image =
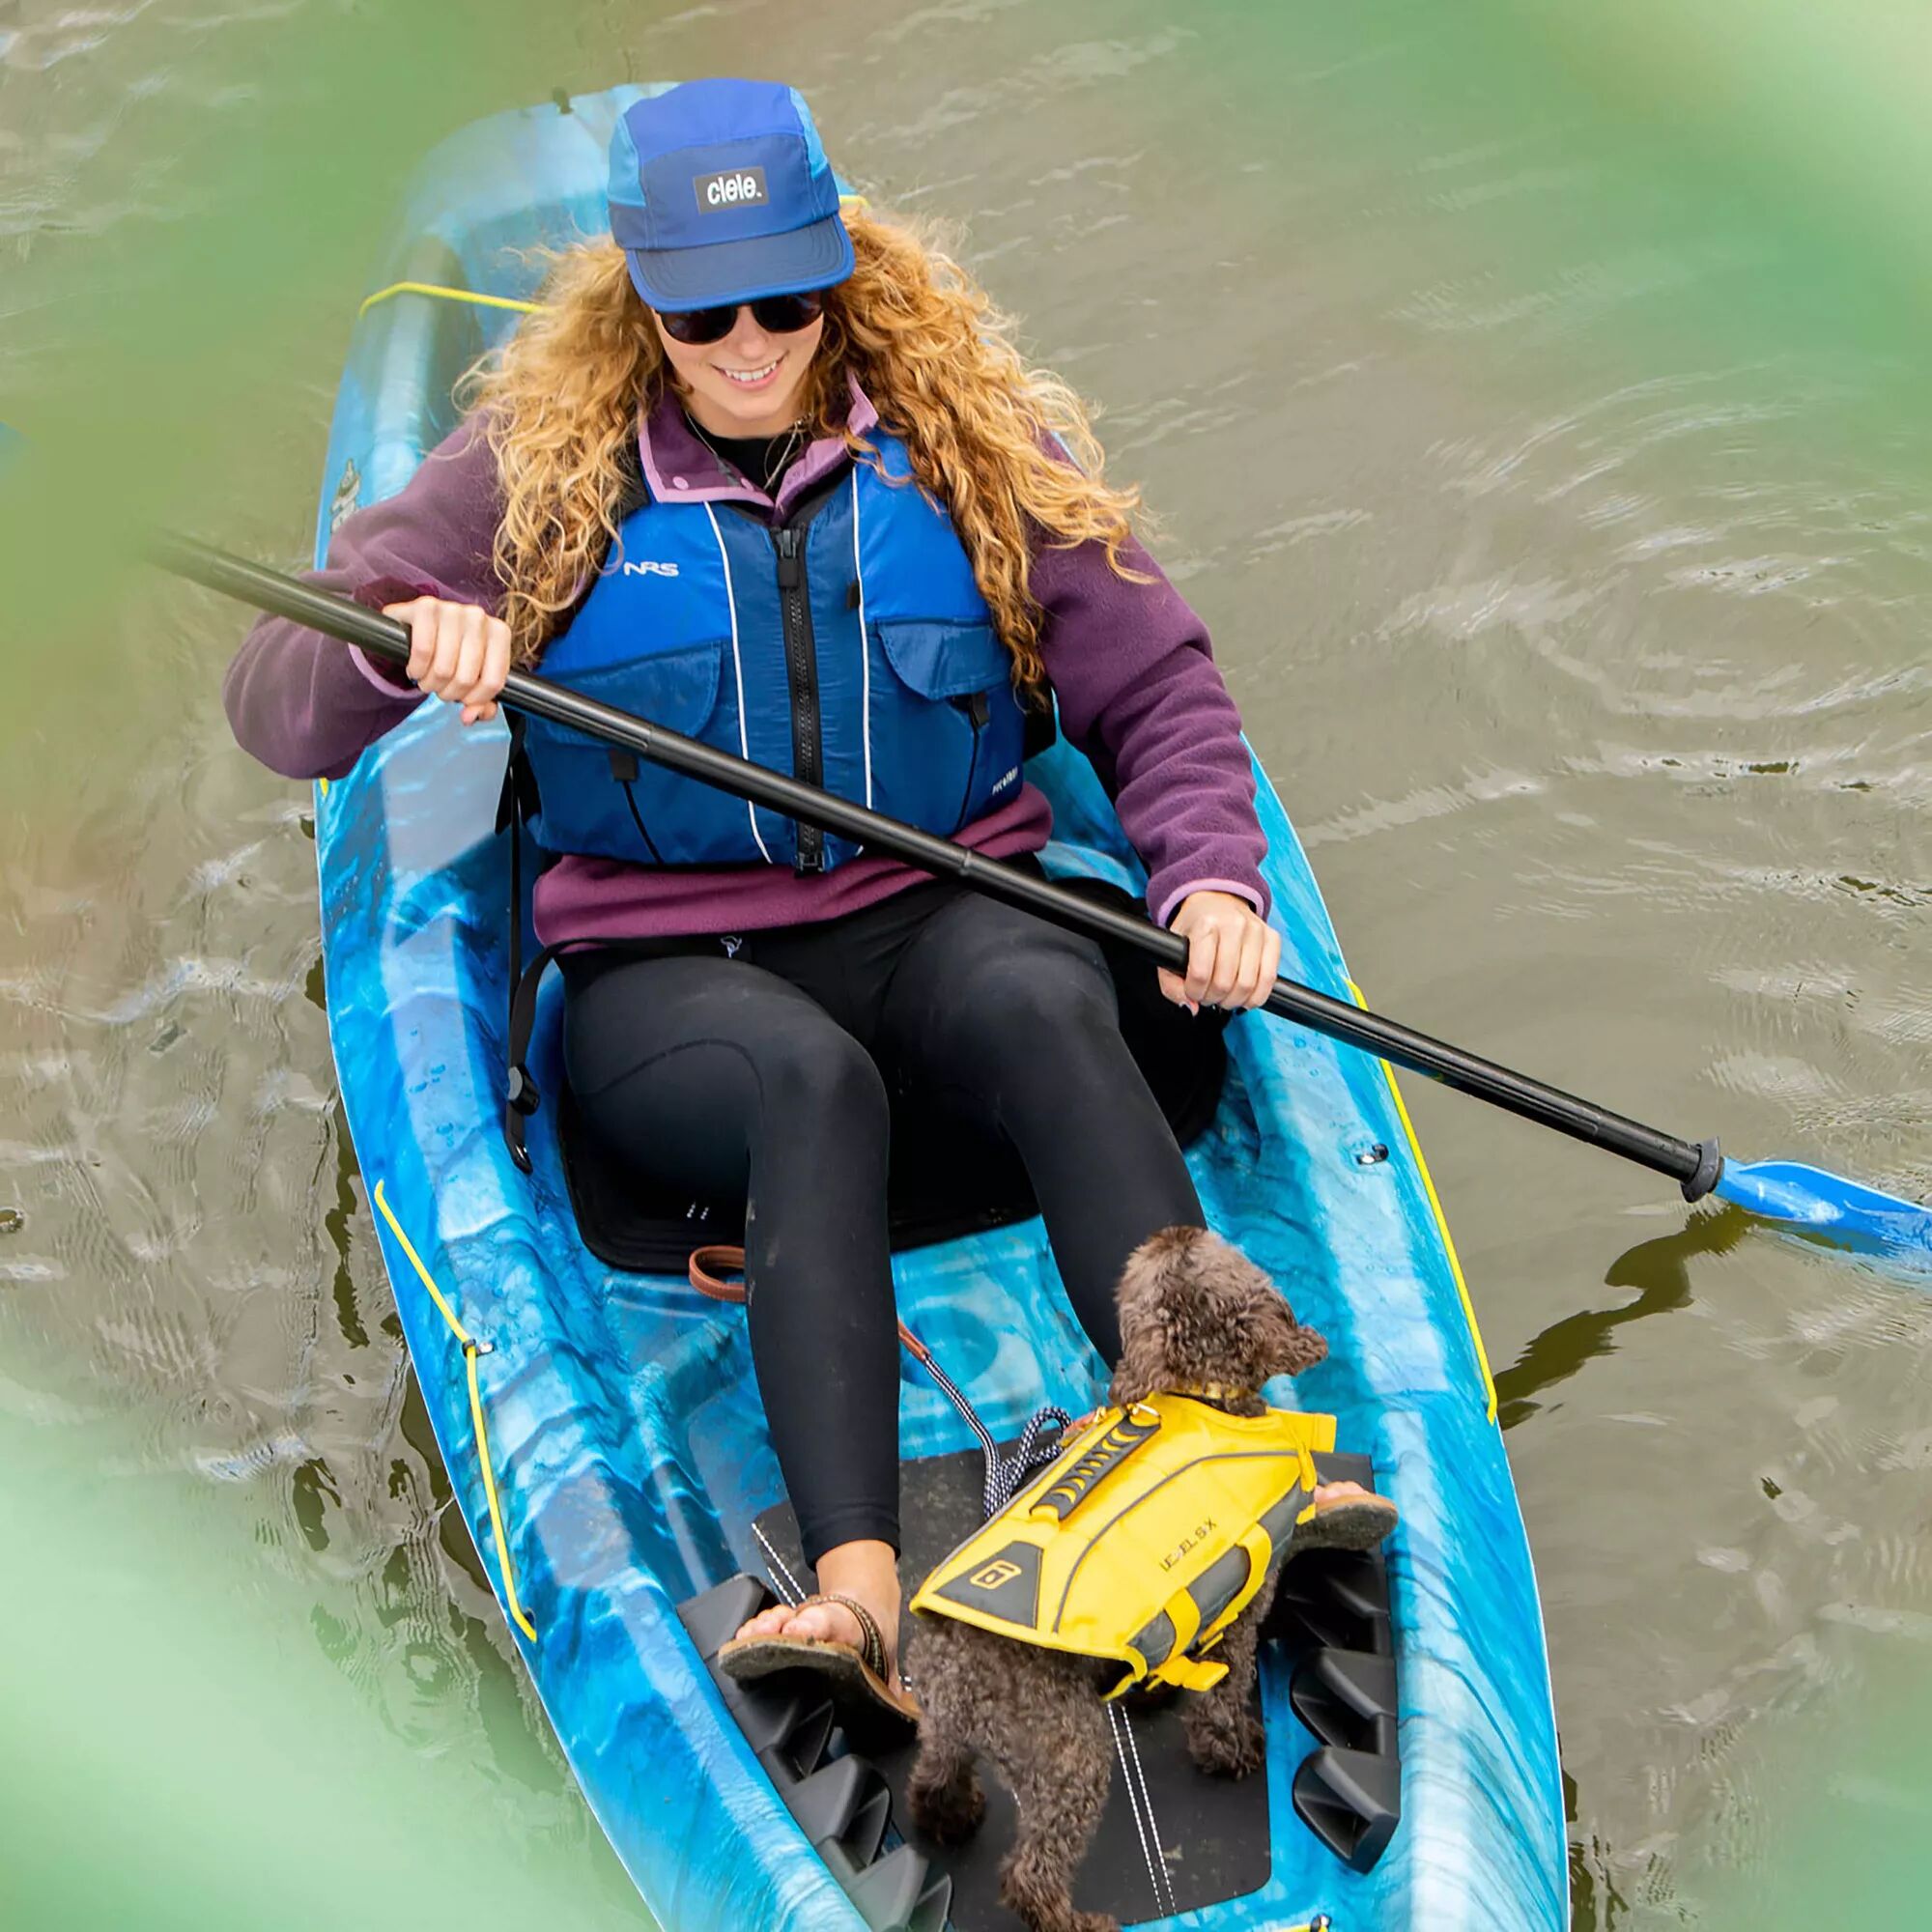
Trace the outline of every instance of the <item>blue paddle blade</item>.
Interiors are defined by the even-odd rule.
[[[1718,1196],[1768,1220],[1787,1223],[1826,1240],[1865,1251],[1887,1253],[1932,1266],[1932,1208],[1796,1161],[1768,1161],[1745,1164],[1726,1160],[1715,1191]]]

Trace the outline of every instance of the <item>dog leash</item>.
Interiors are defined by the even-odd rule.
[[[1029,1419],[1011,1456],[1003,1456],[991,1434],[968,1399],[908,1325],[900,1319],[896,1323],[898,1339],[909,1353],[922,1364],[977,1436],[985,1462],[982,1500],[987,1520],[1004,1508],[1036,1472],[1057,1459],[1072,1418],[1056,1405],[1043,1406]],[[688,1277],[693,1288],[709,1298],[742,1306],[748,1299],[748,1288],[743,1279],[746,1253],[742,1247],[719,1244],[699,1247],[689,1255]],[[1044,1439],[1049,1427],[1058,1432],[1052,1440]],[[723,1278],[728,1274],[741,1277],[735,1282]]]

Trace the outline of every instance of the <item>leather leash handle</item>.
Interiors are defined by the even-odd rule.
[[[710,1244],[693,1250],[688,1261],[688,1278],[692,1287],[711,1299],[742,1305],[749,1296],[743,1280],[733,1283],[721,1278],[725,1274],[743,1274],[746,1257],[744,1248],[726,1244]],[[933,1366],[931,1353],[902,1321],[896,1323],[899,1341],[913,1356],[929,1369]]]
[[[745,1250],[741,1247],[719,1244],[697,1247],[689,1255],[688,1275],[691,1286],[707,1297],[729,1303],[743,1304],[748,1299],[748,1291],[742,1280],[734,1284],[721,1278],[721,1273],[733,1273],[742,1276],[745,1264]]]

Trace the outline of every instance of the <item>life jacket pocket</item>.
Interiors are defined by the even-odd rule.
[[[921,748],[913,759],[901,760],[881,808],[944,834],[953,833],[986,810],[1001,779],[1016,778],[1020,761],[1018,733],[1009,727],[1016,717],[1010,691],[1011,661],[989,623],[930,619],[880,619],[869,627],[899,689],[883,697],[891,732]]]
[[[709,787],[543,719],[529,719],[526,748],[536,775],[541,805],[532,829],[546,848],[649,864],[702,864],[742,838],[746,806]],[[582,695],[681,734],[737,752],[736,728],[720,704],[723,660],[730,640],[721,637],[573,674],[570,687]]]
[[[895,673],[914,692],[929,699],[949,699],[995,690],[1011,679],[1011,660],[990,624],[924,619],[893,619],[874,622],[871,627]]]
[[[685,735],[696,735],[716,707],[723,657],[730,639],[714,639],[576,673],[570,683],[582,695],[628,711]]]

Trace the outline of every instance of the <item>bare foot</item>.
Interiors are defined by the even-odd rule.
[[[819,1591],[849,1597],[864,1605],[876,1622],[887,1652],[887,1682],[895,1682],[900,1607],[900,1594],[895,1556],[889,1545],[871,1540],[845,1544],[826,1551],[815,1568]],[[777,1605],[744,1623],[736,1636],[785,1635],[841,1644],[864,1655],[867,1638],[858,1618],[843,1605],[825,1603],[801,1605]]]
[[[1384,1539],[1400,1520],[1395,1504],[1351,1480],[1320,1484],[1312,1492],[1313,1509],[1306,1519],[1296,1524],[1290,1546],[1291,1553],[1319,1548],[1370,1549]]]
[[[1350,1480],[1319,1484],[1312,1492],[1312,1499],[1318,1508],[1325,1508],[1346,1498],[1368,1497],[1373,1492],[1367,1492],[1359,1483]]]

